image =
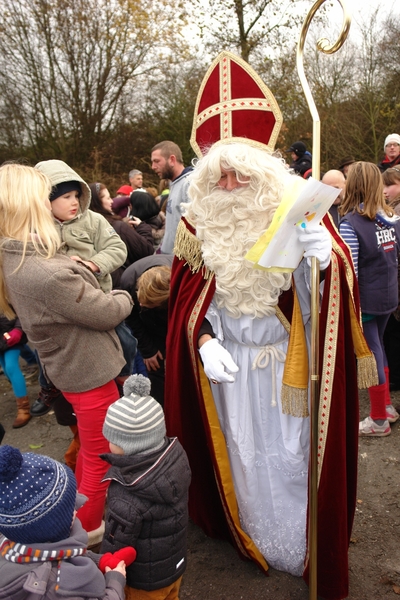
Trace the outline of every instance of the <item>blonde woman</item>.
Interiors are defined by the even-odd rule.
[[[382,176],[377,166],[371,163],[361,161],[352,165],[347,178],[345,198],[338,211],[342,216],[340,223],[340,233],[351,249],[354,266],[358,278],[364,334],[370,348],[374,354],[378,368],[379,384],[368,389],[370,400],[370,415],[359,423],[359,436],[384,437],[391,434],[390,424],[398,420],[399,415],[391,403],[389,391],[389,368],[383,342],[383,335],[391,313],[398,307],[398,254],[400,246],[400,220],[386,203],[383,190]]]
[[[106,470],[98,455],[108,450],[108,444],[102,434],[102,426],[108,406],[120,397],[114,380],[125,363],[118,338],[113,329],[131,312],[131,300],[128,294],[121,290],[104,295],[94,274],[83,265],[58,252],[61,242],[50,211],[49,195],[51,191],[51,183],[47,176],[36,169],[18,164],[5,164],[0,169],[0,209],[2,216],[0,223],[0,312],[11,318],[17,313],[23,329],[38,352],[45,374],[72,405],[77,416],[81,445],[76,471],[79,491],[90,499],[77,513],[83,526],[89,533],[89,543],[97,541],[95,536],[100,536],[107,484],[100,482]]]

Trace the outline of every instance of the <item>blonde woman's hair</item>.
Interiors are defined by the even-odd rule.
[[[140,304],[149,308],[159,307],[167,304],[170,292],[171,267],[167,266],[156,266],[146,271],[139,277],[137,285],[137,296]]]
[[[353,164],[347,175],[345,197],[338,210],[339,214],[342,216],[350,212],[356,212],[372,220],[375,219],[376,215],[379,211],[383,211],[388,216],[393,216],[393,211],[386,203],[383,191],[383,185],[382,174],[374,163],[360,161]]]
[[[28,243],[33,245],[37,253],[47,259],[54,256],[60,245],[60,239],[53,220],[50,209],[46,205],[51,189],[51,183],[47,176],[32,167],[14,163],[5,163],[0,168],[0,311],[8,317],[14,316],[12,309],[8,303],[2,266],[2,248],[7,241],[14,240],[22,242],[22,255],[20,267],[24,260]]]

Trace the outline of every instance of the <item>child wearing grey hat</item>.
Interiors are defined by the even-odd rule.
[[[124,396],[109,406],[103,428],[103,434],[110,444],[111,453],[100,456],[111,465],[103,480],[110,482],[108,493],[108,507],[105,519],[105,532],[100,552],[114,552],[126,546],[133,546],[137,553],[136,561],[127,568],[126,599],[178,599],[182,576],[186,568],[188,511],[188,491],[191,475],[187,456],[177,438],[167,437],[162,406],[150,394],[151,385],[149,379],[141,375],[131,375],[124,384]]]
[[[76,481],[72,469],[48,457],[32,453],[22,453],[16,448],[7,445],[0,448],[0,600],[56,600],[60,598],[104,600],[124,600],[125,564],[136,557],[134,549],[125,549],[116,556],[107,555],[103,557],[87,551],[88,534],[74,514],[88,498],[77,493]]]

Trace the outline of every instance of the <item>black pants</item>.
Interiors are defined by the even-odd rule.
[[[391,386],[395,389],[400,389],[400,322],[391,315],[387,324],[384,335],[384,345],[389,368],[389,378]]]

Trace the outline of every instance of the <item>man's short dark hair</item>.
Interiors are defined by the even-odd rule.
[[[176,158],[177,162],[183,164],[183,159],[181,150],[177,144],[169,140],[165,140],[156,144],[151,150],[151,152],[158,150],[160,150],[162,156],[167,160],[173,154]]]

